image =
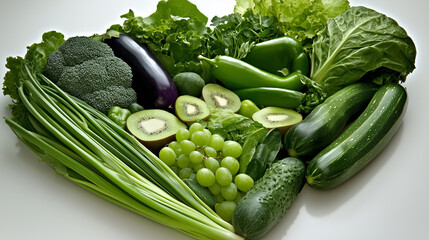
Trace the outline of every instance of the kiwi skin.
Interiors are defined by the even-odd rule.
[[[302,115],[294,110],[276,107],[266,107],[256,112],[252,116],[253,120],[260,123],[265,127],[269,129],[278,128],[283,137],[289,129],[296,124],[302,121],[303,118]],[[284,116],[285,120],[280,119],[279,121],[271,120],[269,118],[279,117],[277,116]]]
[[[193,96],[187,95],[183,95],[178,98],[177,97],[175,104],[175,110],[176,116],[184,122],[187,123],[191,123],[200,120],[205,120],[209,117],[210,113],[210,111],[206,102],[200,99]],[[190,115],[187,111],[187,107],[194,107],[198,113],[194,113]]]
[[[153,152],[158,152],[161,148],[169,143],[175,139],[175,135],[179,129],[188,127],[174,115],[164,110],[158,109],[149,109],[137,112],[130,115],[127,120],[127,131],[131,134],[150,150]],[[145,128],[143,124],[146,120],[146,126],[149,125],[154,126],[154,124],[147,123],[147,121],[156,121],[156,118],[161,126],[157,133],[154,128],[152,133],[145,134]]]

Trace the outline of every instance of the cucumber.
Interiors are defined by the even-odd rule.
[[[353,116],[363,111],[379,87],[375,84],[365,83],[356,83],[345,87],[326,99],[325,102],[319,105],[301,122],[289,129],[284,138],[284,146],[291,157],[298,157],[302,159],[310,159],[333,141],[339,134]]]
[[[247,239],[259,239],[269,232],[281,219],[291,207],[302,188],[305,182],[305,164],[300,160],[296,158],[288,157],[272,164],[267,170],[262,178],[255,183],[255,184],[237,204],[233,212],[232,221],[236,233]]]
[[[399,84],[388,84],[380,87],[377,91],[364,111],[343,133],[311,160],[307,169],[307,181],[310,186],[317,189],[330,189],[336,187],[350,178],[362,169],[376,157],[386,146],[398,129],[406,109],[407,101],[407,94],[405,89]]]
[[[258,146],[255,153],[249,163],[247,167],[246,174],[250,176],[255,182],[262,177],[268,165],[275,161],[278,154],[282,146],[282,138],[280,130],[276,128],[270,130],[264,137],[261,142]]]
[[[215,209],[215,205],[216,203],[214,197],[208,189],[202,186],[192,179],[184,179],[183,181],[204,203],[212,209]]]

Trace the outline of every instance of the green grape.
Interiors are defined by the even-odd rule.
[[[223,201],[225,202],[216,203],[215,208],[216,213],[224,220],[229,222],[232,220],[232,216],[235,208],[236,207],[236,203],[232,201]]]
[[[221,166],[227,168],[231,173],[233,175],[237,174],[237,173],[239,170],[240,166],[239,162],[236,158],[229,156],[228,156],[221,160]]]
[[[225,200],[233,201],[236,198],[237,194],[237,190],[238,192],[236,185],[233,183],[231,183],[227,186],[223,186],[221,189],[221,193]]]
[[[176,157],[177,157],[173,149],[169,147],[163,147],[159,152],[159,156],[160,160],[161,160],[168,166],[172,166],[176,161]]]
[[[217,152],[214,148],[207,146],[204,149],[204,151],[207,156],[215,158],[217,156]]]
[[[193,151],[189,154],[189,157],[192,163],[195,164],[199,164],[203,162],[203,158],[204,158],[203,154],[202,154],[198,151],[195,150]]]
[[[169,147],[174,150],[174,151],[176,154],[176,156],[178,156],[182,154],[182,150],[180,145],[177,141],[173,141],[169,143],[168,147]]]
[[[223,137],[217,134],[213,134],[210,139],[209,146],[213,148],[217,151],[221,151],[224,144],[224,140]]]
[[[198,131],[203,131],[204,129],[204,128],[201,124],[196,122],[197,123],[192,123],[189,128],[189,131],[191,135],[195,132]]]
[[[214,184],[215,182],[215,177],[212,171],[206,168],[203,168],[199,170],[198,171],[196,174],[196,179],[199,184],[204,187],[208,187]]]
[[[189,179],[196,181],[196,175],[194,171],[193,174],[192,172],[188,178]]]
[[[180,169],[179,174],[179,176],[181,179],[185,179],[190,177],[190,175],[194,172],[193,169],[192,169],[188,167]]]
[[[190,166],[191,164],[191,162],[188,156],[189,155],[183,154],[181,154],[177,159],[177,166],[182,169]]]
[[[210,170],[214,173],[216,172],[216,171],[219,167],[219,161],[211,157],[208,157],[204,162],[204,166]]]
[[[235,183],[237,188],[241,191],[246,192],[252,188],[254,184],[254,182],[252,178],[248,175],[243,173],[240,173],[235,177],[234,182]]]
[[[195,131],[191,136],[191,141],[197,146],[204,146],[208,145],[208,144],[210,140],[210,136],[206,133],[202,131]]]
[[[241,155],[242,151],[242,149],[241,145],[237,142],[236,141],[228,140],[229,141],[225,141],[222,150],[223,156],[230,156],[236,158],[237,158]]]
[[[237,194],[236,198],[234,200],[235,203],[238,203],[243,197],[243,196],[242,192],[238,191]]]
[[[203,163],[198,163],[200,164],[195,164],[193,165],[193,169],[196,173],[199,169],[203,168],[204,168],[204,167]]]
[[[208,187],[208,188],[213,195],[220,195],[221,193],[221,187],[218,183],[214,183],[214,184]]]
[[[182,128],[178,130],[176,134],[176,138],[177,142],[179,142],[180,144],[181,141],[189,139],[190,135],[191,135],[188,129],[184,128]]]
[[[210,139],[212,135],[213,134],[209,131],[211,130],[205,129],[201,130],[209,136]]]
[[[181,148],[183,153],[188,155],[193,151],[195,150],[195,144],[189,140],[185,140],[187,139],[180,141]]]
[[[218,203],[224,202],[224,200],[225,200],[221,194],[217,194],[219,195],[214,195],[215,202]]]
[[[221,167],[217,169],[215,174],[216,182],[221,186],[229,186],[232,182],[232,176],[231,172],[228,169],[224,167]]]

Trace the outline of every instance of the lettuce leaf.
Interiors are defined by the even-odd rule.
[[[277,0],[236,0],[236,5],[233,11],[240,13],[244,13],[247,9],[251,9],[255,14],[259,14],[263,16],[275,16],[282,25],[282,31],[288,36],[296,38],[304,43],[308,42],[315,37],[317,33],[321,31],[326,26],[327,20],[340,14],[349,8],[349,4],[348,0]]]
[[[364,78],[380,83],[387,81],[391,82],[396,80],[405,81],[406,76],[415,69],[416,48],[412,40],[404,29],[394,20],[385,15],[365,7],[353,7],[344,13],[328,21],[328,25],[320,34],[314,42],[311,57],[311,71],[310,78],[322,87],[329,96],[341,88]]]

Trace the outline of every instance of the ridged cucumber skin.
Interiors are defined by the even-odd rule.
[[[361,170],[375,158],[387,145],[399,128],[406,110],[407,102],[407,94],[406,89],[399,84],[387,84],[380,87],[364,111],[346,130],[327,147],[314,157],[310,162],[307,169],[307,181],[310,186],[317,189],[331,189],[345,182]]]
[[[290,156],[304,158],[309,158],[313,157],[325,147],[329,145],[339,134],[349,121],[351,117],[363,111],[377,90],[379,86],[369,83],[356,83],[345,87],[326,99],[325,102],[319,105],[301,122],[289,129],[284,138],[284,146]]]
[[[238,203],[233,212],[232,223],[237,234],[247,239],[260,239],[270,231],[281,219],[291,207],[302,188],[305,182],[305,172],[306,166],[302,161],[296,158],[288,157],[274,163],[268,168],[263,177],[256,182],[253,188],[248,191],[245,195]]]

